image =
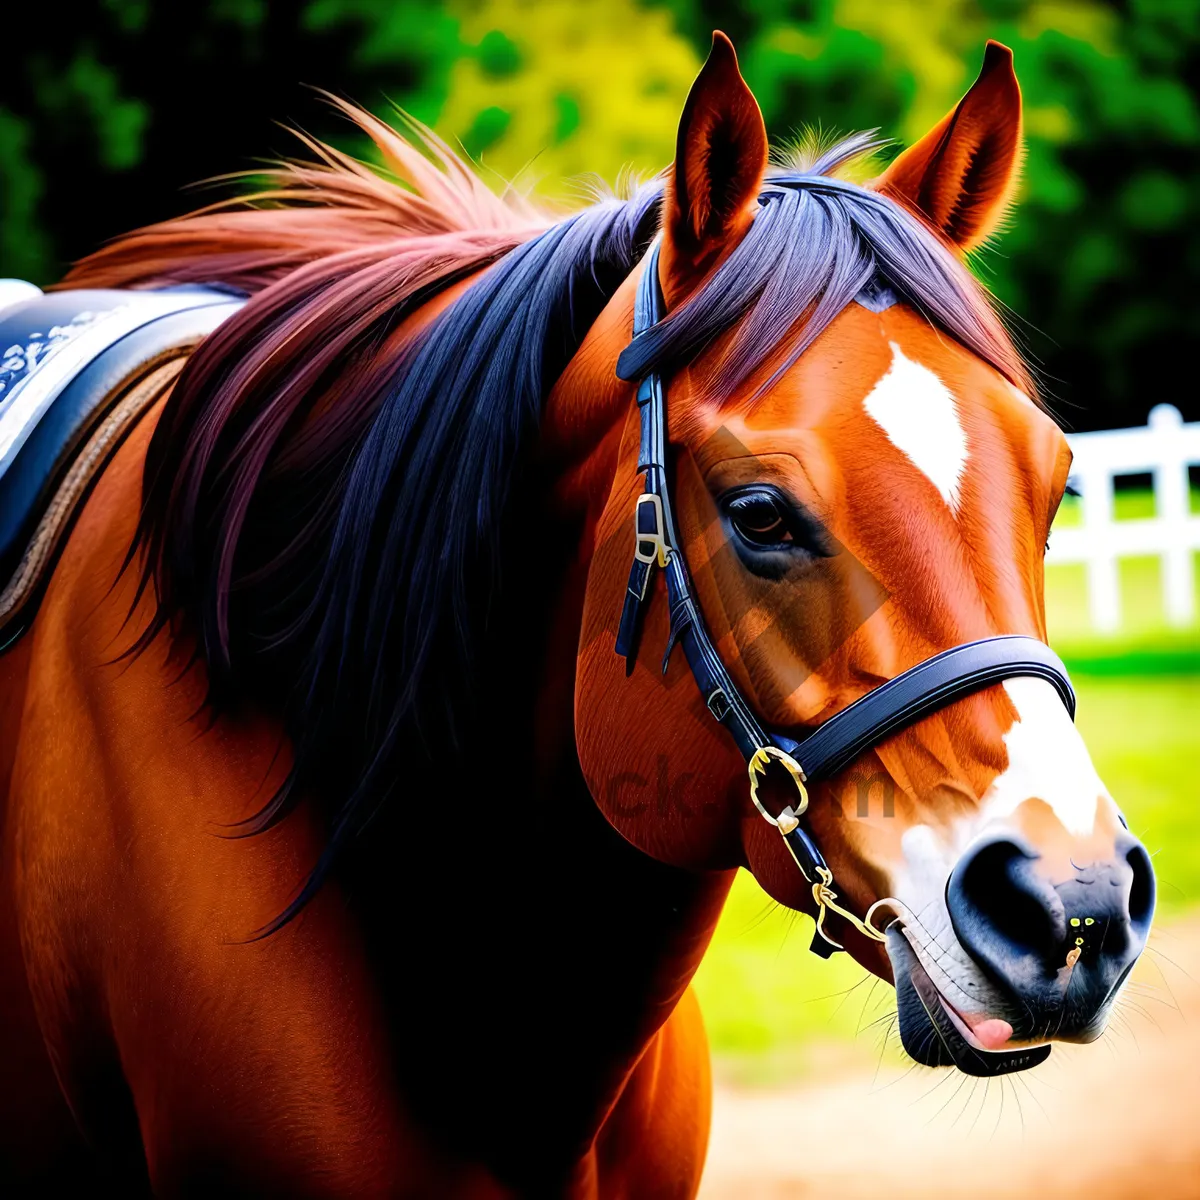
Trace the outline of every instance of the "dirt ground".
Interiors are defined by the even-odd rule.
[[[947,1071],[887,1066],[777,1090],[765,1091],[719,1086],[715,1100],[712,1137],[701,1200],[834,1200],[932,1200],[1037,1196],[1154,1200],[1200,1197],[1200,920],[1158,930],[1121,1003],[1121,1009],[1101,1042],[1088,1046],[1056,1046],[1048,1062],[1030,1073],[1000,1081],[973,1081]]]

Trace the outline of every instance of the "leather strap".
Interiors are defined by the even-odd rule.
[[[711,714],[728,729],[747,761],[756,751],[774,743],[745,701],[720,658],[706,630],[695,596],[674,520],[668,476],[665,388],[657,372],[642,380],[637,396],[642,428],[638,468],[645,475],[644,494],[638,501],[636,528],[639,543],[631,569],[617,640],[617,652],[625,656],[627,675],[633,671],[655,569],[665,570],[671,630],[661,663],[664,674],[675,645],[680,644]],[[661,319],[664,304],[658,280],[659,242],[654,243],[635,300],[634,337],[642,335]]]
[[[862,753],[901,730],[968,695],[1017,676],[1041,678],[1053,686],[1073,719],[1077,702],[1065,668],[1058,656],[1044,643],[1025,635],[992,637],[950,648],[920,663],[878,687],[829,719],[790,751],[800,761],[809,780],[833,777]],[[781,744],[791,741],[776,734]]]

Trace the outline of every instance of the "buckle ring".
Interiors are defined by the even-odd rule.
[[[748,763],[751,800],[763,818],[785,835],[798,828],[800,816],[806,811],[808,804],[808,795],[805,785],[806,776],[800,764],[786,752],[774,745],[758,746]],[[799,794],[799,804],[785,807],[777,817],[771,814],[764,806],[758,794],[758,778],[765,774],[771,761],[777,762],[784,767],[794,783]]]
[[[666,568],[670,555],[670,549],[666,542],[662,500],[656,493],[646,492],[638,497],[635,509],[635,545],[634,556],[638,561]],[[643,528],[643,513],[649,517],[649,528]]]

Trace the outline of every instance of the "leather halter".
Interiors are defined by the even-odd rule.
[[[673,514],[668,470],[666,392],[661,376],[654,371],[641,380],[637,394],[641,429],[638,471],[646,477],[635,511],[636,545],[615,648],[626,660],[626,674],[632,673],[655,570],[664,571],[670,612],[669,634],[661,666],[665,674],[672,650],[679,643],[712,716],[728,730],[748,764],[751,797],[760,814],[778,829],[809,886],[817,907],[817,925],[811,949],[823,958],[844,947],[824,929],[827,910],[835,911],[867,937],[881,941],[885,936],[870,922],[875,910],[889,901],[877,901],[861,919],[838,904],[832,872],[801,819],[808,805],[806,784],[835,775],[863,752],[910,725],[965,696],[1018,675],[1043,679],[1053,686],[1073,719],[1076,699],[1063,663],[1046,644],[1025,635],[997,636],[955,646],[920,663],[863,696],[799,741],[762,725],[726,669],[710,637],[696,599]],[[634,313],[635,340],[662,319],[665,307],[658,275],[659,243],[654,243],[638,287]],[[800,800],[772,815],[758,795],[758,780],[774,763],[789,773]]]

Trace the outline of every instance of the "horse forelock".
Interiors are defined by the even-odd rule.
[[[139,542],[159,616],[140,644],[180,617],[197,637],[215,703],[262,697],[283,712],[296,756],[290,780],[246,829],[264,829],[284,815],[301,794],[333,792],[330,852],[297,905],[310,895],[334,851],[394,785],[396,754],[435,728],[453,729],[462,688],[446,686],[471,660],[479,616],[498,569],[500,531],[516,467],[536,435],[546,395],[654,234],[663,186],[659,180],[556,221],[517,196],[494,197],[454,153],[414,125],[407,139],[364,113],[358,115],[399,184],[315,143],[318,162],[279,168],[273,189],[247,210],[221,207],[135,233],[84,261],[65,282],[75,286],[149,286],[183,282],[221,283],[253,293],[251,301],[196,352],[161,417],[147,458]],[[824,174],[871,146],[861,137],[839,144],[803,171],[777,167],[768,178],[750,231],[686,303],[621,356],[621,375],[672,368],[724,335],[729,349],[717,374],[727,395],[767,360],[786,370],[872,277],[881,277],[929,320],[1030,392],[1027,375],[983,293],[930,231],[891,200]]]

